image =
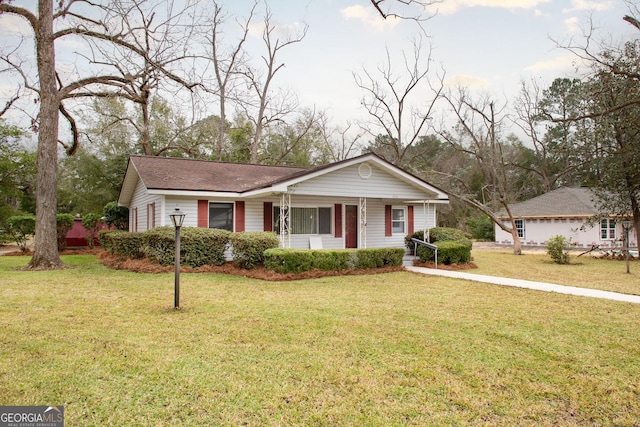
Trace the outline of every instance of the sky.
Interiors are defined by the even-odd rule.
[[[416,22],[409,20],[382,19],[367,0],[270,0],[269,5],[275,22],[283,27],[300,28],[305,22],[309,29],[303,42],[288,49],[284,59],[285,69],[278,78],[279,84],[287,84],[297,91],[303,103],[325,109],[335,118],[360,117],[366,115],[360,104],[363,93],[354,83],[353,72],[362,74],[363,68],[372,71],[385,63],[386,48],[398,63],[402,50],[411,53],[411,40],[424,32],[423,46],[432,49],[432,71],[445,72],[447,86],[463,85],[498,98],[511,100],[517,93],[523,80],[537,79],[546,89],[556,77],[576,77],[576,58],[571,52],[557,47],[557,42],[584,41],[583,35],[592,22],[597,29],[596,36],[617,41],[637,35],[637,30],[621,19],[629,11],[624,1],[554,0],[444,0],[429,12],[435,15],[421,24],[422,31]],[[229,1],[235,13],[245,16],[251,1]]]
[[[419,25],[413,20],[382,19],[368,0],[266,0],[280,35],[298,31],[307,26],[307,34],[302,42],[288,47],[279,58],[285,64],[272,84],[296,92],[302,105],[325,111],[334,122],[358,121],[367,116],[361,102],[364,92],[354,83],[354,72],[361,75],[365,69],[375,74],[376,67],[384,65],[387,51],[392,59],[394,69],[400,72],[402,51],[411,55],[411,40],[423,35],[423,50],[431,49],[432,78],[444,74],[447,87],[462,85],[499,99],[513,100],[523,80],[537,79],[545,88],[557,77],[576,77],[576,58],[571,52],[557,47],[557,42],[584,42],[583,32],[593,23],[598,38],[611,38],[615,43],[638,35],[638,31],[621,19],[629,11],[626,3],[619,0],[442,0],[425,14],[434,16]],[[247,18],[254,0],[218,0],[231,20]],[[262,52],[260,19],[256,19],[247,45],[256,62]],[[0,20],[0,50],[7,34],[25,26],[19,18],[2,16]],[[0,78],[0,101],[13,91],[9,81]],[[71,45],[59,44],[57,50],[74,49]],[[258,7],[257,14],[264,14],[264,2]],[[35,2],[16,0],[16,4]]]

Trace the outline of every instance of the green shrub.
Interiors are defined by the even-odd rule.
[[[104,223],[104,221],[101,214],[95,213],[90,213],[83,216],[82,221],[82,226],[84,227],[88,234],[86,238],[89,248],[93,248],[95,240],[97,239],[98,233],[102,227]]]
[[[143,233],[136,233],[119,230],[100,230],[98,237],[102,247],[110,253],[124,259],[139,259],[144,257],[144,238]]]
[[[183,227],[181,235],[181,261],[186,265],[193,267],[198,267],[204,265],[221,265],[226,262],[225,251],[229,244],[230,232],[225,230],[217,229],[190,227]]]
[[[494,223],[487,215],[481,215],[483,216],[470,217],[467,221],[467,225],[474,239],[482,241],[494,241],[495,236]]]
[[[438,241],[436,244],[438,248],[438,262],[446,265],[455,264],[465,264],[470,262],[471,256],[470,248],[465,244],[458,241],[445,241]]]
[[[35,215],[23,215],[13,216],[8,219],[7,222],[8,231],[12,238],[18,246],[20,250],[25,254],[28,250],[27,240],[35,234]]]
[[[429,230],[429,242],[434,243],[438,241],[457,241],[468,246],[470,251],[472,246],[472,242],[468,234],[459,229],[444,227],[435,227],[430,229]],[[414,244],[411,239],[414,238],[424,241],[424,230],[419,230],[405,237],[405,245],[412,253],[414,249]]]
[[[441,242],[449,242],[453,241],[457,242],[465,247],[468,254],[468,258],[470,261],[470,254],[472,247],[472,242],[468,235],[462,231],[454,228],[440,227],[436,227],[429,230],[429,242],[438,246],[438,262],[443,262],[440,251],[440,246],[436,243]],[[418,256],[421,262],[434,261],[435,259],[435,252],[432,250],[424,246],[418,246],[416,256]],[[413,254],[415,243],[410,240],[413,238],[420,240],[424,240],[424,233],[422,229],[405,237],[405,244]]]
[[[115,200],[111,202],[107,203],[103,209],[103,214],[105,223],[110,227],[114,227],[119,230],[128,230],[129,208],[122,206],[118,206],[118,204]]]
[[[547,252],[550,256],[553,261],[558,264],[569,264],[569,254],[568,249],[571,244],[571,240],[564,237],[565,236],[557,235],[547,240]]]
[[[58,244],[58,250],[63,251],[66,247],[66,236],[68,232],[72,229],[74,223],[74,219],[73,215],[69,214],[57,214],[56,219],[57,240]]]
[[[230,234],[230,240],[232,251],[232,255],[234,263],[241,268],[252,269],[259,265],[264,264],[264,251],[268,249],[277,248],[280,243],[277,235],[272,232],[239,232]]]
[[[230,233],[226,230],[190,227],[182,227],[181,232],[180,263],[195,268],[204,265],[222,265],[225,261],[225,251],[228,245]],[[161,265],[172,265],[175,260],[175,229],[171,227],[159,227],[143,232],[145,256],[150,260]]]
[[[376,268],[387,266],[400,266],[405,252],[404,248],[377,248],[373,249],[314,250],[300,249],[270,249],[265,252],[265,268],[281,273],[299,273],[315,269],[326,271],[334,271]]]

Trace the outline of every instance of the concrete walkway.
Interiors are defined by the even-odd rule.
[[[508,278],[499,277],[445,270],[411,266],[405,266],[406,270],[417,273],[433,275],[480,282],[506,286],[516,287],[551,292],[580,296],[599,298],[626,302],[640,304],[640,296],[593,289],[584,288],[547,283]]]

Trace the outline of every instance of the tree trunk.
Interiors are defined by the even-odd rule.
[[[40,108],[37,157],[36,200],[36,220],[34,254],[28,266],[31,269],[54,269],[64,266],[58,254],[56,224],[57,198],[57,171],[58,167],[57,150],[59,109],[60,103],[56,81],[55,56],[53,33],[53,0],[39,0],[39,26],[35,29],[37,58],[39,74],[40,94]]]
[[[514,244],[513,249],[513,254],[516,255],[522,255],[522,248],[520,239],[518,235],[517,228],[516,230],[515,227],[512,230],[512,235]]]

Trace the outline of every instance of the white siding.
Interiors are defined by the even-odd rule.
[[[129,214],[129,231],[135,231],[135,218],[134,218],[137,208],[137,231],[145,231],[147,227],[147,206],[157,200],[159,202],[159,198],[147,194],[146,188],[140,179],[136,185],[136,187],[132,199]],[[160,204],[157,202],[157,211]]]
[[[348,167],[317,177],[296,185],[293,194],[326,196],[357,197],[373,197],[377,198],[383,195],[388,199],[409,200],[422,200],[434,196],[393,176],[371,163],[371,175],[364,178],[359,174],[359,165]]]
[[[587,219],[581,218],[549,218],[545,219],[525,219],[525,235],[521,242],[524,245],[535,246],[545,246],[548,239],[557,235],[561,235],[575,243],[577,248],[588,248],[594,245],[605,247],[621,246],[622,242],[618,240],[601,239],[600,234],[600,225],[597,221],[593,226],[587,223]],[[495,225],[495,240],[497,244],[513,245],[513,240],[511,234],[504,231]],[[623,231],[621,225],[618,225],[616,232],[617,239],[621,238]],[[630,233],[630,246],[637,246],[634,234]]]
[[[140,184],[132,200],[132,207],[138,206],[138,231],[143,231],[146,226],[146,207],[148,203],[156,202],[156,226],[166,225],[171,226],[169,215],[178,206],[186,215],[183,227],[198,227],[198,198],[149,196],[145,194],[144,187]],[[359,205],[360,197],[320,197],[292,194],[290,204],[294,207],[332,207],[332,235],[320,235],[324,249],[341,249],[345,247],[345,205]],[[390,203],[395,207],[407,207],[399,202],[391,203],[387,200],[366,198],[366,248],[385,247],[404,247],[404,239],[408,228],[408,220],[405,226],[405,233],[391,236],[385,236],[385,205]],[[276,196],[266,198],[245,200],[245,231],[263,231],[264,218],[263,211],[265,201],[271,202],[275,207],[279,206],[280,198]],[[414,230],[423,229],[425,222],[425,210],[423,205],[414,205]],[[340,204],[342,211],[342,237],[336,238],[334,229],[335,204]],[[291,235],[290,242],[292,248],[309,248],[309,235]],[[427,223],[429,227],[434,226],[435,222],[434,214],[436,207],[432,205],[427,207]],[[231,202],[236,201],[231,199],[219,199],[209,198],[208,201]],[[362,233],[358,233],[358,247],[365,247],[365,242],[361,241]]]

